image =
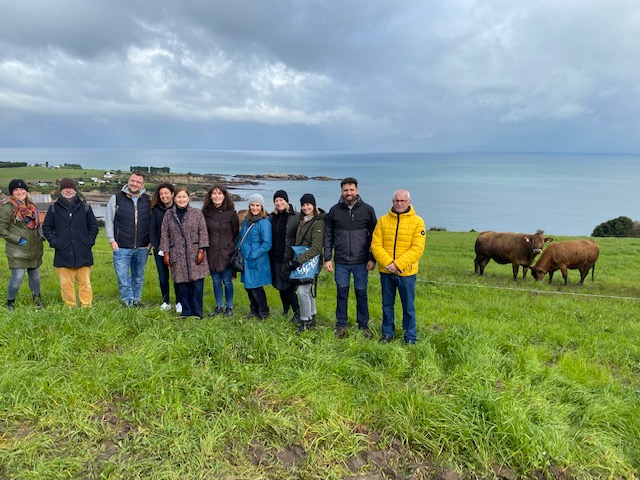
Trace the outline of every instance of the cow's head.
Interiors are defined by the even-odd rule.
[[[533,255],[539,255],[542,251],[544,243],[552,242],[554,238],[548,237],[544,237],[543,231],[539,231],[535,234],[530,236],[525,236],[525,242],[529,243],[531,247]]]
[[[546,273],[539,267],[535,266],[530,266],[530,269],[532,277],[537,281],[539,281],[543,279]]]

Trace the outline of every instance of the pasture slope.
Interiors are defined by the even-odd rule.
[[[42,273],[45,310],[35,312],[29,304],[26,284],[21,288],[15,313],[0,311],[0,473],[0,478],[222,479],[543,478],[639,478],[640,468],[640,239],[595,239],[602,250],[593,281],[577,288],[578,272],[570,271],[569,284],[511,280],[511,267],[489,263],[482,278],[473,275],[475,233],[429,232],[420,271],[417,297],[419,342],[414,346],[365,340],[353,327],[344,341],[333,337],[335,284],[329,275],[322,273],[318,294],[319,328],[300,336],[280,311],[277,292],[267,289],[273,317],[262,323],[240,319],[248,310],[245,291],[237,280],[234,318],[181,319],[160,310],[154,266],[148,262],[143,310],[120,307],[109,248],[102,230],[95,248],[96,264],[92,274],[96,304],[91,310],[69,309],[61,305],[51,249],[46,249]],[[379,281],[376,272],[370,278],[371,327],[379,335],[381,313]],[[206,310],[213,309],[212,287],[206,282]],[[8,279],[5,255],[1,255],[0,272]]]

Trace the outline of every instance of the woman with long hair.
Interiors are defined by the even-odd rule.
[[[318,255],[322,255],[324,236],[325,212],[317,208],[315,198],[312,194],[306,193],[301,198],[301,211],[299,217],[299,225],[296,232],[295,245],[308,246],[308,250],[297,257],[293,257],[289,264],[289,270],[294,270],[307,261]],[[313,279],[299,285],[298,290],[300,305],[300,315],[299,332],[315,327],[317,310],[315,297],[313,293]]]
[[[167,211],[173,207],[175,190],[173,185],[169,183],[162,183],[157,185],[150,202],[151,213],[150,230],[149,235],[158,274],[160,288],[162,296],[162,301],[161,310],[167,311],[171,309],[170,296],[170,287],[169,283],[170,275],[169,268],[164,263],[164,253],[159,248],[160,243],[162,222]],[[174,283],[174,293],[176,300],[175,307],[177,312],[181,314],[181,305],[177,296],[178,290]]]
[[[272,225],[272,247],[269,253],[271,263],[272,285],[279,293],[283,308],[283,315],[287,315],[290,309],[293,313],[292,322],[296,323],[300,322],[300,308],[298,298],[296,294],[296,285],[289,281],[289,271],[285,263],[290,259],[286,255],[288,246],[293,244],[298,226],[298,220],[294,207],[290,204],[287,192],[279,189],[274,195],[273,199],[275,208],[269,217]]]
[[[4,238],[6,242],[6,254],[11,274],[7,288],[7,309],[14,310],[15,301],[26,271],[34,305],[37,309],[43,307],[40,288],[40,267],[42,263],[43,249],[43,239],[41,233],[40,213],[28,193],[28,187],[23,179],[12,179],[9,184],[9,196],[6,203],[0,206],[0,238]]]
[[[239,233],[237,245],[244,260],[244,270],[241,275],[241,280],[247,292],[250,303],[250,312],[244,318],[257,318],[261,320],[266,319],[270,313],[265,292],[263,287],[271,283],[271,274],[270,263],[268,254],[272,245],[271,223],[267,217],[267,213],[264,207],[264,198],[259,194],[253,194],[248,198],[249,206]]]
[[[223,315],[227,317],[233,316],[233,300],[234,296],[233,273],[228,263],[235,248],[235,241],[239,232],[239,221],[237,213],[234,207],[234,203],[226,187],[219,184],[214,184],[207,193],[202,210],[205,218],[209,237],[208,262],[213,284],[214,295],[216,303],[215,309],[211,312],[209,316]]]
[[[210,274],[206,254],[206,249],[209,245],[208,235],[205,220],[201,210],[189,206],[190,194],[186,187],[179,187],[175,189],[174,206],[165,214],[161,229],[160,250],[164,251],[164,264],[170,267],[172,278],[178,289],[178,294],[182,307],[181,315],[185,317],[194,316],[202,318],[203,314],[204,278]]]

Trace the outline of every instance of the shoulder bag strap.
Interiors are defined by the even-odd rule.
[[[251,228],[256,224],[254,223],[252,223],[245,232],[237,248],[240,248],[244,241]]]

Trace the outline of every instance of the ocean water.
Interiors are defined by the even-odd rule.
[[[55,164],[78,163],[84,167],[108,170],[127,170],[132,166],[169,166],[172,172],[214,173],[231,176],[239,174],[278,173],[332,177],[332,181],[272,181],[234,191],[245,198],[256,192],[264,195],[268,210],[273,208],[272,197],[276,190],[283,189],[288,192],[292,204],[299,210],[299,197],[306,192],[315,194],[319,207],[327,210],[338,201],[340,194],[340,179],[349,176],[358,178],[361,198],[374,207],[379,216],[390,208],[393,192],[400,187],[411,191],[412,204],[429,227],[445,228],[450,231],[486,230],[532,232],[541,229],[551,235],[589,235],[598,224],[622,215],[639,220],[638,185],[640,181],[640,155],[602,154],[470,153],[387,153],[307,152],[185,150],[35,149],[0,149],[0,160]],[[237,208],[247,208],[245,202],[237,202]]]

